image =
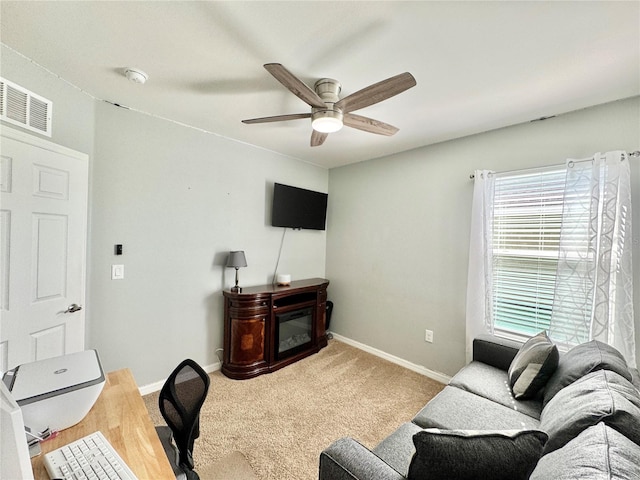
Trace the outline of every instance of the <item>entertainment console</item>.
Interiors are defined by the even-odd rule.
[[[267,285],[242,288],[240,292],[223,291],[224,301],[224,345],[222,373],[232,379],[246,379],[274,371],[315,353],[327,345],[325,327],[326,305],[328,280],[319,278],[291,282],[290,286]]]

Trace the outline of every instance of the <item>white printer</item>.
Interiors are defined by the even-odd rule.
[[[51,432],[58,431],[71,427],[82,420],[90,410],[99,396],[105,383],[105,378],[97,352],[93,349],[20,365],[4,374],[2,380],[21,409],[25,426],[35,433],[42,432],[49,428]]]

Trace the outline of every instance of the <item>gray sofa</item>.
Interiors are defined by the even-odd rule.
[[[637,370],[629,369],[618,352],[598,342],[590,342],[561,355],[543,389],[533,399],[517,400],[508,384],[508,370],[522,344],[488,335],[475,338],[473,360],[452,378],[448,385],[415,415],[411,422],[404,423],[371,451],[353,438],[340,438],[320,454],[319,480],[428,480],[442,478],[529,478],[533,480],[596,479],[640,479],[640,383]],[[529,443],[515,444],[512,439],[499,438],[496,444],[492,435],[515,435],[519,432],[529,437]],[[518,472],[510,470],[515,467],[521,468]]]

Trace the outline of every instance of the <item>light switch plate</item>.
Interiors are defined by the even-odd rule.
[[[112,280],[115,280],[124,279],[124,265],[112,265],[111,268],[111,276]]]

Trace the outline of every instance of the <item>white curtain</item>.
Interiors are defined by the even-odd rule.
[[[494,188],[495,181],[493,172],[486,170],[477,170],[474,174],[474,188],[472,210],[466,307],[466,359],[468,363],[472,360],[473,346],[473,340],[477,335],[485,333],[493,333],[492,308],[492,246],[491,247]]]
[[[612,345],[622,353],[630,367],[636,368],[632,275],[632,239],[630,169],[627,154],[617,151],[604,154],[598,153],[586,160],[568,160],[561,233],[559,260],[550,331],[550,336],[555,342],[571,345],[594,339]]]

